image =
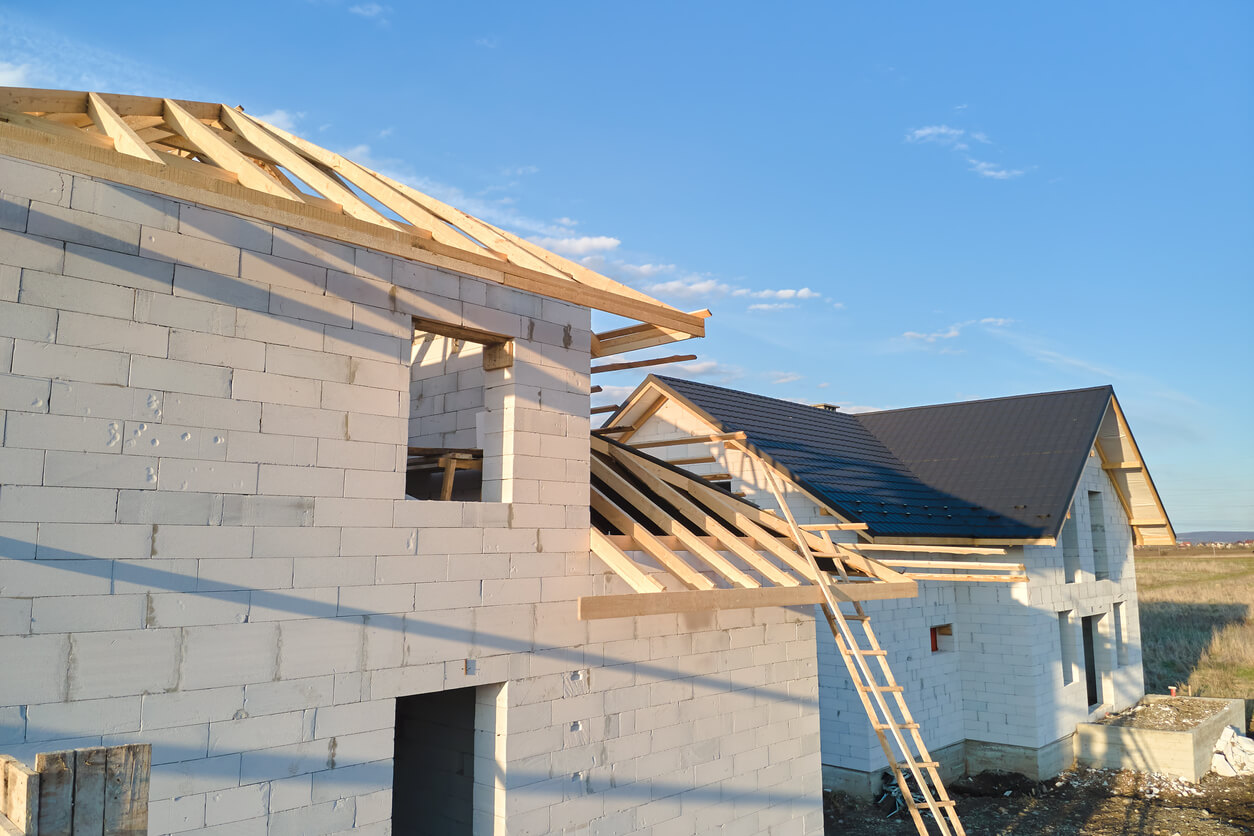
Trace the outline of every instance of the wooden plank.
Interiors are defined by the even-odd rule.
[[[729,481],[733,478],[731,473],[716,473],[712,474],[701,474],[697,477],[708,482],[716,482]]]
[[[666,588],[615,545],[599,530],[592,528],[590,532],[590,550],[596,555],[617,575],[638,593],[660,593]]]
[[[885,565],[893,567],[920,568],[973,569],[1004,570],[1010,572],[1022,572],[1026,570],[1024,564],[1000,563],[989,563],[974,561],[916,560],[903,560],[880,558],[879,562]]]
[[[98,133],[85,131],[55,122],[15,111],[0,109],[0,121],[16,126],[38,131],[47,135],[102,149],[115,150],[115,142],[111,137]]]
[[[75,754],[73,750],[37,754],[35,767],[40,776],[39,827],[40,836],[73,836],[72,822],[75,776]]]
[[[608,487],[664,531],[678,538],[688,552],[701,559],[720,575],[736,586],[749,587],[760,586],[759,582],[740,570],[712,549],[699,542],[698,538],[656,505],[596,456],[591,459],[592,474],[606,483]],[[701,589],[713,588],[713,582],[694,570],[658,540],[654,535],[616,506],[611,505],[622,517],[610,518],[600,501],[608,503],[609,499],[594,487],[592,491],[593,508],[608,518],[611,523],[646,546],[646,551],[690,588]],[[698,581],[676,571],[673,563],[694,574]]]
[[[590,414],[602,414],[616,411],[621,407],[617,404],[612,404],[603,406],[595,407],[590,410]]]
[[[591,367],[589,372],[593,374],[633,369],[679,362],[684,362],[697,359],[697,355],[674,355],[663,357],[609,364]]]
[[[648,449],[671,446],[677,446],[689,444],[698,444],[734,440],[742,440],[746,437],[744,432],[736,432],[701,436],[633,443],[630,446],[636,449]]]
[[[672,459],[666,460],[669,465],[680,467],[697,464],[714,463],[717,461],[715,456],[710,455],[708,456]]]
[[[466,341],[482,345],[490,345],[508,342],[513,338],[507,335],[421,317],[413,317],[413,325],[415,332],[428,333]]]
[[[1006,549],[993,547],[959,546],[937,546],[922,544],[908,545],[898,545],[886,544],[878,543],[867,543],[847,544],[860,551],[877,551],[903,553],[903,552],[920,553],[1006,555]]]
[[[104,823],[105,772],[107,749],[103,748],[75,749],[73,753],[75,760],[73,818],[73,836],[102,836]]]
[[[40,793],[40,777],[38,773],[11,757],[0,755],[0,814],[5,817],[25,836],[38,836],[38,828]]]
[[[764,558],[753,549],[747,546],[732,532],[677,490],[647,470],[636,465],[639,458],[624,450],[613,448],[610,453],[621,465],[627,468],[661,499],[699,528],[719,541],[720,548],[731,552],[776,585],[790,587],[799,585],[799,581]],[[717,556],[717,550],[705,545],[701,538],[694,535],[685,526],[668,518],[673,532],[685,546],[692,541],[704,550],[700,554],[709,564],[711,551]],[[728,577],[721,569],[714,565],[715,570]],[[758,585],[756,581],[752,584],[737,583],[742,586]],[[658,514],[665,516],[665,512],[657,509]]]
[[[603,493],[594,487],[591,490],[591,506],[595,511],[603,516],[614,526],[627,534],[640,546],[642,550],[678,579],[687,589],[714,589],[714,583],[691,566]]]
[[[302,200],[300,195],[284,186],[269,175],[228,142],[174,101],[166,99],[164,115],[167,124],[185,138],[194,144],[217,165],[237,175],[241,185],[278,197],[297,202]]]
[[[87,93],[88,113],[100,130],[114,140],[115,147],[119,152],[128,154],[162,164],[164,155],[153,151],[117,113],[96,93]]]
[[[754,608],[758,607],[810,605],[823,601],[822,591],[812,584],[793,587],[764,587],[753,589],[718,589],[699,591],[666,592],[644,595],[637,594],[589,596],[578,598],[578,618],[584,620],[638,616],[659,614]],[[918,588],[913,584],[862,583],[858,584],[833,584],[833,589],[839,591],[841,599],[852,601],[879,600],[915,597]]]
[[[649,406],[640,413],[632,422],[632,431],[619,438],[620,442],[624,442],[632,436],[638,429],[643,427],[648,420],[664,405],[666,399],[658,398]]]
[[[243,112],[224,107],[221,112],[222,122],[263,151],[294,175],[324,196],[342,205],[347,213],[362,220],[393,228],[399,227],[367,204],[335,178],[328,175],[313,165],[291,147]]]
[[[146,836],[148,829],[148,803],[151,750],[151,744],[134,744],[110,747],[107,752],[105,769],[104,836]]]
[[[799,528],[806,531],[833,531],[856,530],[866,530],[869,526],[865,523],[858,522],[856,523],[827,523],[800,525]]]
[[[923,574],[908,572],[903,575],[913,580],[932,581],[977,582],[1003,582],[1014,583],[1018,582],[1027,583],[1028,577],[1021,575],[980,575],[958,574]]]

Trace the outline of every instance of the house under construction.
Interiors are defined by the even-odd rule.
[[[0,698],[1,824],[19,833],[375,834],[390,833],[818,834],[822,832],[817,610],[890,769],[913,776],[926,797],[915,827],[963,833],[863,603],[917,596],[920,577],[875,558],[857,520],[797,520],[782,497],[790,477],[736,430],[621,444],[615,433],[590,431],[591,374],[647,361],[592,361],[704,335],[705,312],[681,312],[246,113],[221,104],[82,92],[0,88]],[[763,467],[762,501],[750,502],[657,452],[716,442]],[[624,317],[622,328],[593,334],[592,309]]]

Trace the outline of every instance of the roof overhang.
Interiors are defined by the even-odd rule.
[[[1093,446],[1100,458],[1102,467],[1112,483],[1133,531],[1135,545],[1175,545],[1176,539],[1174,530],[1126,419],[1116,397],[1112,395],[1096,435]]]
[[[413,260],[638,321],[650,337],[669,340],[703,336],[706,312],[686,313],[459,210],[237,109],[221,104],[113,94],[0,87],[0,154],[148,191]]]

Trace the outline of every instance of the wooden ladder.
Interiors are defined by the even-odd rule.
[[[911,776],[942,836],[966,836],[954,802],[948,795],[939,773],[939,764],[931,758],[922,737],[919,724],[915,722],[905,700],[902,687],[898,685],[888,664],[887,653],[879,644],[867,615],[859,602],[847,600],[831,586],[831,576],[819,567],[800,530],[768,464],[763,468],[773,493],[800,549],[807,559],[824,599],[821,606],[843,660],[888,762],[919,835],[928,836],[929,831],[905,775]],[[851,620],[860,623],[863,635],[861,644],[850,625]],[[849,580],[843,562],[837,559],[835,564],[842,579]],[[851,603],[855,610],[853,614],[842,613],[840,603]],[[879,675],[869,662],[870,657],[876,660]]]

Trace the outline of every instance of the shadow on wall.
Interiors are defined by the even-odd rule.
[[[1168,688],[1187,682],[1216,634],[1228,626],[1245,622],[1250,616],[1250,605],[1164,602],[1143,602],[1139,603],[1142,643],[1142,653],[1147,693],[1168,694]]]
[[[111,590],[122,584],[136,591],[169,592],[238,604],[246,597],[252,606],[287,613],[295,618],[321,619],[391,631],[435,642],[456,643],[463,653],[473,648],[483,653],[527,653],[558,661],[573,668],[627,665],[638,674],[663,680],[691,680],[694,688],[708,693],[751,692],[754,700],[793,704],[816,711],[818,702],[775,688],[757,687],[716,675],[686,672],[680,667],[601,655],[590,658],[583,647],[538,647],[531,640],[444,624],[416,614],[381,614],[305,598],[287,591],[259,590],[215,581],[212,589],[191,591],[198,579],[160,569],[58,550],[56,559],[20,559],[12,555],[34,555],[36,544],[0,536],[0,577],[15,578],[18,564],[43,571],[72,573],[97,578]],[[210,752],[202,747],[191,748],[161,733],[153,743],[154,780],[181,781],[186,775],[222,777],[226,786],[238,786],[242,776],[249,783],[290,777],[294,755],[288,746],[281,751]],[[511,785],[517,775],[522,792],[559,792],[553,783],[558,776],[575,783],[561,791],[566,796],[613,790],[624,798],[642,802],[679,792],[706,801],[727,800],[726,790],[717,787],[697,788],[681,785],[635,784],[595,786],[588,774],[557,776],[510,769]],[[355,761],[346,743],[333,738],[300,744],[301,773],[342,767],[341,777],[352,792],[391,787],[392,764]],[[101,745],[101,736],[29,725],[24,730],[8,728],[0,736],[11,741],[4,749],[33,760],[34,752]],[[794,796],[771,791],[771,799],[799,803],[809,802],[808,794],[800,788]],[[128,742],[145,742],[143,731],[124,734]],[[708,756],[716,757],[717,739],[693,745],[714,747]],[[758,794],[746,787],[745,798]],[[274,619],[257,624],[274,627]]]

